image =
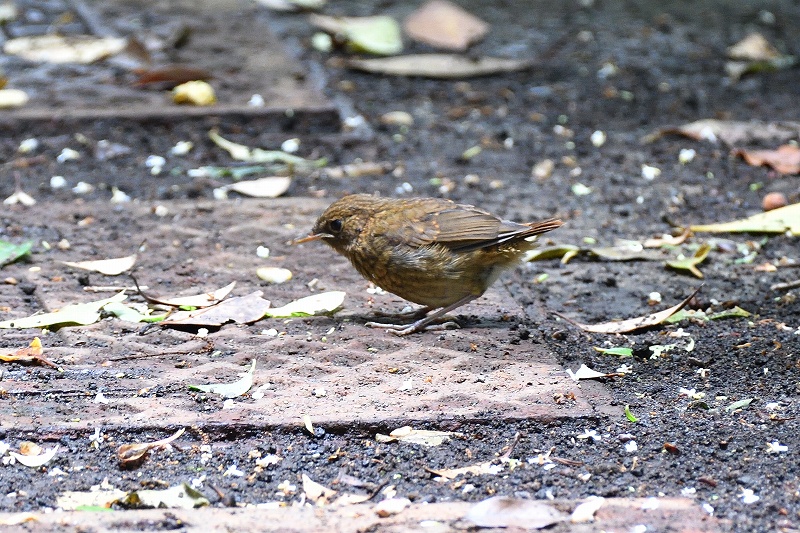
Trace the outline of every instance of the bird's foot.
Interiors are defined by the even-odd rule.
[[[447,320],[443,322],[431,324],[430,321],[423,323],[420,321],[408,325],[380,323],[376,322],[368,322],[364,325],[371,328],[377,328],[384,329],[397,336],[405,336],[410,334],[427,330],[433,331],[438,330],[460,329],[460,325],[456,322],[451,320]]]
[[[430,307],[423,307],[415,309],[408,307],[407,308],[398,313],[379,311],[374,311],[374,316],[385,317],[390,317],[398,319],[419,319],[424,317],[433,309]]]

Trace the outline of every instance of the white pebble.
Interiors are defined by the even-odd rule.
[[[112,187],[112,192],[111,203],[121,203],[130,202],[131,199],[129,195],[124,192],[116,187]]]
[[[76,194],[86,194],[91,192],[94,190],[94,186],[86,182],[81,181],[77,183],[75,187],[72,188],[72,192]]]
[[[300,146],[300,140],[297,138],[293,138],[285,141],[281,144],[281,150],[288,153],[294,153],[298,151]]]
[[[76,160],[80,158],[80,153],[73,149],[68,148],[64,148],[61,152],[56,158],[59,163],[61,163],[72,160]]]
[[[679,162],[684,165],[689,163],[694,159],[696,155],[696,151],[693,149],[681,149],[679,153]]]
[[[257,257],[264,259],[268,258],[270,255],[270,250],[268,247],[262,246],[258,246],[256,252]]]
[[[159,217],[163,217],[168,216],[169,212],[168,208],[162,205],[157,205],[154,209],[153,211],[155,215]]]
[[[36,150],[40,144],[38,140],[34,138],[29,138],[22,141],[19,146],[17,150],[20,153],[29,153]]]
[[[50,180],[50,187],[53,189],[59,189],[65,187],[67,183],[66,179],[62,176],[53,176]]]
[[[247,105],[251,107],[265,107],[265,101],[262,95],[258,94],[253,94],[248,101]]]
[[[661,170],[656,167],[643,164],[641,168],[641,173],[643,178],[647,180],[653,180],[661,174]]]
[[[595,130],[591,135],[590,139],[592,144],[596,147],[601,147],[606,142],[607,138],[606,133],[600,130]]]
[[[190,141],[180,141],[174,146],[170,149],[170,154],[180,156],[188,154],[193,148],[193,143]]]
[[[292,272],[288,269],[276,267],[264,267],[257,269],[256,274],[262,280],[274,284],[280,284],[292,279]]]

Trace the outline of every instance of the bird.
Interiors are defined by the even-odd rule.
[[[379,287],[404,299],[423,306],[415,315],[419,319],[408,325],[368,322],[366,326],[385,328],[399,336],[422,331],[449,312],[481,296],[504,272],[520,263],[524,254],[536,246],[533,240],[537,236],[563,226],[562,220],[550,218],[536,222],[520,223],[505,220],[472,205],[459,204],[448,199],[423,197],[397,199],[364,194],[351,194],[333,202],[319,217],[309,235],[295,240],[294,244],[320,240],[348,259],[362,276]]]

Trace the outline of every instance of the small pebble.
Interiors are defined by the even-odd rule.
[[[696,155],[696,151],[693,149],[681,149],[679,153],[679,157],[678,158],[680,163],[685,165],[692,161]]]
[[[593,132],[590,138],[592,144],[596,147],[600,147],[606,143],[607,137],[604,131],[597,130]]]
[[[661,170],[656,167],[643,164],[641,168],[641,174],[644,179],[649,180],[653,180],[661,174]]]
[[[62,176],[53,176],[50,180],[50,187],[53,189],[59,189],[65,187],[67,183],[66,179]]]
[[[788,201],[787,196],[780,192],[770,192],[764,196],[762,203],[763,210],[768,211],[784,207],[788,205]]]

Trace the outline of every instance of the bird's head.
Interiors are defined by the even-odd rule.
[[[350,245],[356,241],[368,221],[379,208],[381,199],[368,195],[361,194],[347,196],[331,204],[318,219],[312,229],[311,234],[305,237],[295,240],[294,244],[302,243],[317,240],[322,240],[334,248],[337,252],[344,253]]]

